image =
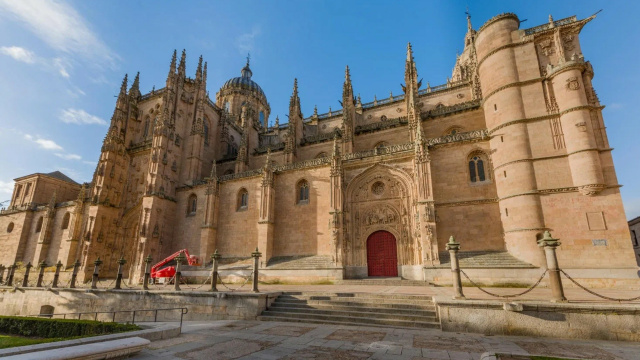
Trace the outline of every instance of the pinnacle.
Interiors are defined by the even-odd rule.
[[[125,74],[124,78],[121,85],[121,89],[120,92],[126,94],[126,89],[128,82],[128,74]]]
[[[346,67],[345,74],[345,82],[350,82],[350,72],[348,64]]]
[[[407,50],[407,61],[409,62],[413,61],[413,56],[411,43],[409,42],[408,41]]]

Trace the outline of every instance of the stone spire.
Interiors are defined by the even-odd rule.
[[[172,79],[175,74],[176,70],[177,52],[178,51],[174,49],[170,66],[170,69],[167,77],[167,81],[169,81],[169,79]]]
[[[180,62],[178,68],[178,74],[182,76],[180,77],[184,77],[185,76],[186,66],[186,51],[187,50],[183,49]]]
[[[342,104],[343,108],[342,121],[342,132],[344,148],[345,153],[351,153],[353,149],[354,126],[356,113],[355,112],[353,90],[350,74],[350,70],[348,66],[346,66],[345,75],[345,80],[343,85]]]
[[[132,85],[129,91],[129,96],[135,99],[137,99],[141,94],[140,95],[139,84],[139,72],[137,72],[136,76]]]
[[[418,79],[418,75],[415,62],[413,56],[412,48],[410,43],[407,44],[407,55],[405,67],[405,84],[403,87],[405,94],[405,100],[407,111],[407,117],[409,128],[411,132],[410,137],[411,140],[415,140],[416,134],[414,134],[416,128],[420,127],[420,113],[417,105],[419,84]]]
[[[300,100],[298,92],[298,87],[297,78],[294,79],[293,91],[290,99],[289,110],[289,118],[291,123],[292,116],[297,116],[301,118],[302,118]]]
[[[353,90],[350,75],[350,70],[347,64],[345,72],[345,80],[343,86],[343,107],[346,107],[348,102],[349,103],[353,104]]]
[[[202,81],[204,85],[205,89],[206,88],[207,74],[207,62],[204,62],[204,65],[202,77]]]
[[[196,81],[199,82],[202,80],[202,71],[203,59],[202,55],[200,55],[198,64],[196,72]]]

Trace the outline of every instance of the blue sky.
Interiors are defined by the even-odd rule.
[[[412,41],[419,75],[432,85],[443,84],[451,73],[457,51],[461,51],[466,30],[465,10],[468,5],[476,29],[491,17],[503,12],[514,12],[523,20],[522,29],[546,23],[549,13],[557,19],[573,15],[583,18],[604,9],[581,33],[581,44],[585,58],[591,61],[595,70],[594,85],[605,108],[604,115],[619,180],[628,219],[640,215],[640,170],[636,158],[640,151],[640,125],[632,110],[639,98],[640,71],[636,65],[640,50],[637,46],[640,33],[637,19],[640,8],[639,2],[565,1],[352,1],[154,1],[0,0],[0,202],[10,198],[14,178],[36,172],[62,171],[79,182],[90,181],[123,75],[141,72],[141,91],[145,93],[164,84],[172,50],[187,49],[187,73],[193,76],[200,54],[208,63],[208,86],[212,97],[227,79],[238,76],[249,51],[254,78],[265,91],[272,108],[270,123],[278,115],[285,120],[294,77],[298,79],[303,112],[308,117],[316,104],[320,112],[339,108],[345,64],[350,66],[355,92],[361,94],[363,102],[401,92],[400,84],[403,80],[406,43]]]

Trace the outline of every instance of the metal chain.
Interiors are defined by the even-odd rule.
[[[204,283],[203,283],[199,286],[194,288],[190,287],[186,281],[185,279],[184,282],[184,283],[188,289],[193,290],[197,290],[201,288],[205,285],[206,285],[208,281],[212,278],[211,274],[205,281]],[[180,279],[183,280],[183,278]]]
[[[587,288],[579,283],[575,280],[563,270],[559,268],[559,271],[563,274],[572,282],[577,286],[580,288],[593,295],[601,298],[607,300],[620,302],[627,301],[633,301],[640,300],[640,296],[632,298],[620,299],[622,298],[614,298],[602,295],[595,292]]]
[[[521,296],[526,294],[530,292],[539,285],[542,280],[548,271],[547,269],[546,269],[535,284],[523,292],[521,293],[509,295],[501,295],[492,293],[482,288],[472,280],[469,277],[461,268],[460,272],[470,281],[472,285],[476,287],[481,291],[491,296],[497,297],[500,298],[511,298]]]
[[[232,292],[235,291],[239,290],[247,284],[252,277],[252,274],[248,276],[247,277],[244,283],[239,287],[235,289],[232,289],[227,286],[222,279],[221,277],[220,279],[220,283],[227,289]]]

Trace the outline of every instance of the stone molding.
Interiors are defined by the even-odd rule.
[[[480,199],[461,201],[452,202],[438,203],[436,202],[434,206],[437,207],[452,207],[459,206],[480,205],[485,204],[496,203],[501,199],[497,198],[490,198],[488,199]]]
[[[507,12],[508,13],[503,13],[495,16],[486,21],[477,31],[476,33],[476,37],[486,28],[492,24],[498,21],[509,18],[515,19],[518,23],[518,27],[520,23],[520,21],[516,14]]]
[[[518,119],[506,122],[496,126],[488,131],[490,136],[496,131],[501,129],[505,127],[521,123],[525,123],[556,118],[565,114],[573,111],[577,111],[586,109],[591,110],[600,110],[604,109],[604,106],[583,105],[576,107],[567,109],[561,112],[553,114],[539,116],[537,117],[526,118]]]
[[[530,41],[525,41],[514,43],[503,45],[496,48],[492,50],[488,53],[479,61],[477,66],[478,68],[479,69],[483,62],[491,56],[500,51],[506,49],[520,46],[532,41],[533,40],[528,40]]]
[[[435,138],[428,139],[425,144],[430,147],[452,143],[458,143],[474,141],[479,141],[484,140],[489,138],[489,134],[487,129],[481,129],[468,132],[453,134],[455,135],[447,135]]]
[[[503,231],[506,235],[506,233],[521,232],[538,231],[542,231],[549,230],[549,228],[543,227],[539,228],[517,228]]]
[[[531,84],[542,81],[546,78],[542,77],[537,77],[539,78],[535,78],[531,79],[507,84],[497,88],[489,93],[483,98],[482,103],[483,104],[492,96],[501,91],[511,87],[528,85]]]

